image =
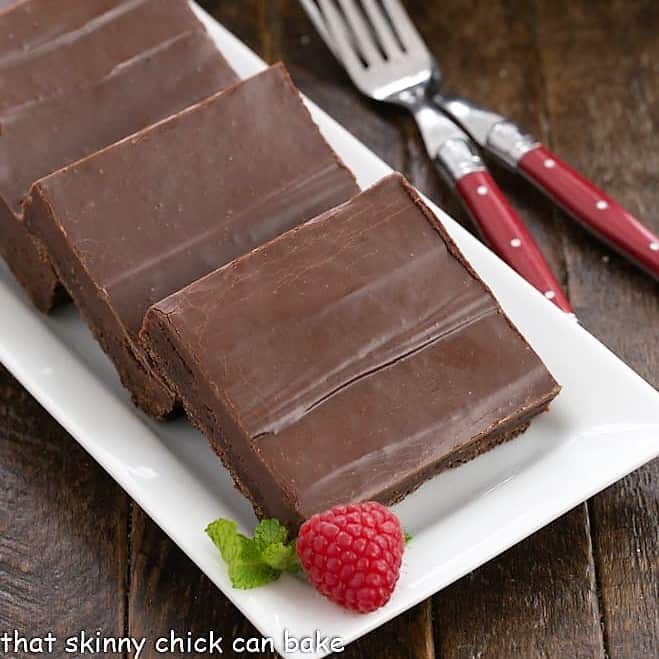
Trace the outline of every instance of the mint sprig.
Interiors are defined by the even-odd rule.
[[[233,588],[248,589],[268,584],[278,579],[282,572],[296,573],[300,568],[295,549],[295,541],[287,542],[288,533],[285,527],[276,519],[262,520],[257,526],[252,539],[238,532],[235,521],[220,518],[207,526],[206,533],[219,550],[229,569],[229,575]]]

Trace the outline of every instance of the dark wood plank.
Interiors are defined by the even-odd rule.
[[[344,652],[332,656],[352,659],[433,659],[436,655],[433,628],[431,600],[427,600],[397,617],[376,630],[347,646]]]
[[[540,44],[548,91],[547,104],[555,150],[611,192],[641,218],[659,232],[659,193],[657,182],[659,143],[659,79],[657,75],[659,6],[650,0],[614,3],[581,1],[538,3]],[[654,462],[606,490],[590,502],[593,542],[607,650],[612,657],[658,656],[659,652],[659,533],[659,461]],[[659,383],[659,285],[575,227],[571,227],[564,240],[572,300],[584,325],[656,387]]]
[[[246,0],[239,2],[235,2],[223,0],[201,0],[199,4],[208,12],[218,19],[224,26],[235,34],[242,40],[255,52],[265,60],[270,61],[268,36],[265,26],[269,16],[269,0]]]
[[[437,646],[439,656],[448,658],[485,657],[554,657],[587,658],[604,656],[597,601],[586,506],[579,507],[435,596]]]
[[[24,636],[40,636],[52,631],[60,640],[84,630],[92,635],[99,629],[106,635],[122,635],[124,631],[127,521],[128,498],[116,484],[0,365],[0,633],[17,629]]]

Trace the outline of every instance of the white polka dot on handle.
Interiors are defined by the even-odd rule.
[[[479,185],[476,191],[478,195],[483,196],[487,195],[488,191],[488,190],[487,186],[483,185]]]
[[[652,241],[649,246],[651,251],[659,251],[659,242],[655,241]]]
[[[544,295],[545,297],[550,300],[554,298],[555,296],[555,292],[551,290],[549,290],[544,293]]]
[[[521,239],[517,238],[513,238],[512,240],[511,238],[510,245],[515,248],[516,248],[520,247],[522,243]]]
[[[544,161],[544,167],[549,169],[554,168],[556,164],[554,160],[550,158],[549,158]]]
[[[608,208],[608,203],[604,200],[598,200],[596,204],[597,209],[602,210],[604,210]]]

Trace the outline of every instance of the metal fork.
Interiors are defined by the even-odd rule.
[[[532,236],[489,174],[475,144],[464,130],[439,110],[432,97],[437,93],[438,67],[398,0],[362,0],[359,6],[355,0],[309,0],[300,1],[322,37],[361,92],[373,99],[397,105],[409,110],[415,118],[429,155],[441,173],[455,188],[486,241],[507,263],[564,311],[571,312],[571,307]]]
[[[445,94],[441,89],[441,71],[398,0],[316,0],[300,0],[324,40],[360,90],[371,98],[407,107],[415,116],[430,156],[444,174],[455,186],[484,237],[501,257],[561,308],[568,309],[569,305],[532,238],[485,170],[474,143],[527,179],[598,237],[655,277],[659,279],[659,237],[609,196],[508,119],[457,96]],[[451,119],[438,117],[437,108],[441,109]],[[457,130],[454,121],[467,132]]]

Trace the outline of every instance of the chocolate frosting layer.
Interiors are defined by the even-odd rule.
[[[0,86],[8,91],[0,99],[0,251],[39,309],[48,310],[55,300],[57,279],[46,257],[34,244],[19,218],[24,197],[33,181],[205,98],[238,80],[184,0],[107,0],[83,1],[26,0],[0,14]]]
[[[498,311],[495,300],[481,287],[473,285],[472,276],[453,258],[437,258],[442,244],[432,226],[419,213],[402,220],[411,207],[409,197],[396,186],[387,186],[377,193],[359,195],[346,209],[333,210],[300,233],[293,261],[282,241],[215,277],[209,276],[176,297],[176,314],[187,337],[195,335],[199,346],[215,340],[216,325],[204,321],[218,313],[233,321],[222,323],[222,350],[211,350],[204,360],[210,372],[222,369],[223,389],[240,411],[242,425],[252,436],[279,432],[346,387],[403,358],[425,348]],[[377,249],[369,247],[374,238],[364,235],[365,230],[378,233]],[[452,283],[444,295],[438,294],[438,288],[448,281]],[[246,372],[244,366],[256,358],[260,361]],[[411,225],[401,232],[401,220]],[[266,354],[273,355],[271,360],[255,356]],[[254,286],[255,279],[268,285]],[[353,220],[363,216],[364,223]]]
[[[20,204],[30,185],[39,178],[200,100],[238,80],[184,0],[124,0],[123,2],[99,3],[107,11],[82,13],[87,19],[86,23],[72,10],[81,8],[73,2],[71,14],[60,11],[64,27],[48,41],[20,52],[0,66],[0,86],[5,90],[0,101],[0,194],[14,212],[20,213]],[[47,13],[43,0],[27,0],[26,6],[36,5]],[[4,25],[19,9],[13,9],[0,24]],[[61,5],[49,1],[48,6]]]
[[[0,140],[0,193],[16,213],[20,212],[21,203],[31,184],[36,180],[56,170],[194,103],[235,82],[236,78],[204,31],[182,33],[171,41],[167,41],[114,69],[111,73],[76,90],[75,95],[59,94],[33,105],[21,106],[0,113],[2,136]]]
[[[558,386],[535,353],[504,315],[491,293],[470,268],[437,220],[400,176],[391,176],[356,198],[200,280],[158,304],[147,314],[144,335],[176,386],[183,364],[192,370],[199,389],[209,388],[215,417],[230,415],[241,436],[223,438],[218,427],[203,428],[217,445],[234,452],[229,464],[242,483],[256,481],[240,469],[247,450],[258,457],[278,482],[278,487],[252,497],[266,503],[273,498],[288,499],[299,520],[338,503],[373,498],[389,500],[405,493],[443,464],[475,448],[477,452],[522,426],[557,394]],[[191,418],[203,418],[195,400],[180,392]]]
[[[127,0],[0,0],[0,66],[14,62],[35,49],[52,40],[80,29]]]
[[[94,326],[93,315],[99,304],[109,308],[140,351],[136,341],[146,308],[225,263],[359,192],[354,178],[323,139],[282,65],[278,65],[142,132],[37,182],[26,210],[26,222],[47,247],[66,287]],[[77,281],[68,274],[73,259],[96,289],[96,296],[76,294]],[[105,331],[99,322],[98,335]],[[116,358],[126,367],[124,358]]]
[[[124,0],[111,3],[104,12],[89,13],[88,20],[80,24],[76,15],[71,16],[68,28],[40,43],[32,36],[28,38],[29,47],[0,55],[0,112],[13,107],[37,103],[44,98],[63,93],[72,93],[76,87],[109,75],[117,67],[124,66],[133,58],[140,58],[156,47],[162,47],[185,33],[200,29],[198,22],[183,0]],[[39,25],[45,25],[49,14],[62,15],[64,11],[56,6],[66,6],[68,2],[48,2],[49,10],[41,0],[40,11],[46,13]],[[97,7],[97,2],[87,2],[93,7]]]

